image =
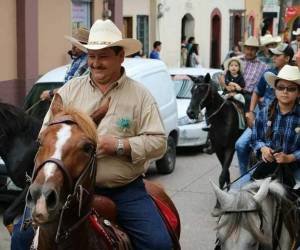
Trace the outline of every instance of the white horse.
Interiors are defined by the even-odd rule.
[[[215,194],[220,205],[220,209],[214,210],[214,215],[219,216],[218,224],[216,228],[217,232],[218,246],[223,250],[246,250],[265,249],[272,250],[279,249],[286,250],[295,249],[297,228],[297,223],[296,208],[293,202],[287,198],[287,193],[283,186],[276,181],[271,181],[270,177],[265,179],[251,183],[239,191],[228,193],[222,190],[216,185],[212,183]]]

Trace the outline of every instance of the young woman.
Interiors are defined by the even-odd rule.
[[[269,106],[262,109],[256,118],[253,130],[252,137],[253,147],[261,157],[264,163],[258,167],[253,175],[254,178],[263,178],[273,173],[280,177],[282,182],[290,186],[295,184],[295,179],[300,180],[300,106],[298,100],[300,93],[300,75],[299,68],[295,66],[285,65],[279,72],[277,76],[270,72],[265,73],[265,78],[269,85],[275,89],[275,99]]]

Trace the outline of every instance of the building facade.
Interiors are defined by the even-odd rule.
[[[249,36],[253,36],[258,37],[261,35],[262,21],[262,0],[245,0],[246,17],[245,24],[245,38],[246,40]]]

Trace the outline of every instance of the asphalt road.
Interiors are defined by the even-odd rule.
[[[197,149],[189,150],[183,149],[178,152],[176,167],[175,171],[169,175],[161,176],[157,175],[155,169],[150,169],[147,178],[160,183],[164,186],[167,192],[171,197],[178,209],[181,219],[181,237],[180,241],[183,250],[208,250],[213,249],[215,238],[214,226],[217,220],[211,216],[211,211],[215,204],[215,198],[209,180],[211,180],[217,183],[221,167],[215,155],[209,155],[202,153]],[[5,250],[9,249],[10,238],[6,230],[1,223],[2,219],[0,217],[0,250]],[[237,175],[236,160],[234,158],[231,169],[231,174],[233,177]]]

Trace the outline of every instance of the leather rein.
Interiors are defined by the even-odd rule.
[[[75,229],[80,225],[92,214],[92,210],[89,210],[85,215],[81,217],[82,201],[84,194],[89,195],[90,191],[83,187],[83,183],[85,182],[86,178],[89,178],[89,182],[93,187],[95,182],[96,168],[96,147],[95,145],[90,155],[90,157],[86,167],[84,169],[78,178],[75,184],[68,169],[65,166],[62,160],[54,158],[48,158],[41,164],[37,167],[35,169],[32,176],[31,183],[33,183],[39,171],[44,167],[46,163],[54,163],[63,173],[66,178],[67,178],[69,193],[65,202],[61,210],[58,226],[55,239],[55,242],[58,243],[62,240],[66,240]],[[66,210],[70,208],[70,205],[75,201],[79,201],[78,214],[79,218],[76,223],[65,230],[62,229],[63,216]],[[60,124],[78,125],[71,116],[65,115],[49,123],[48,126]]]

